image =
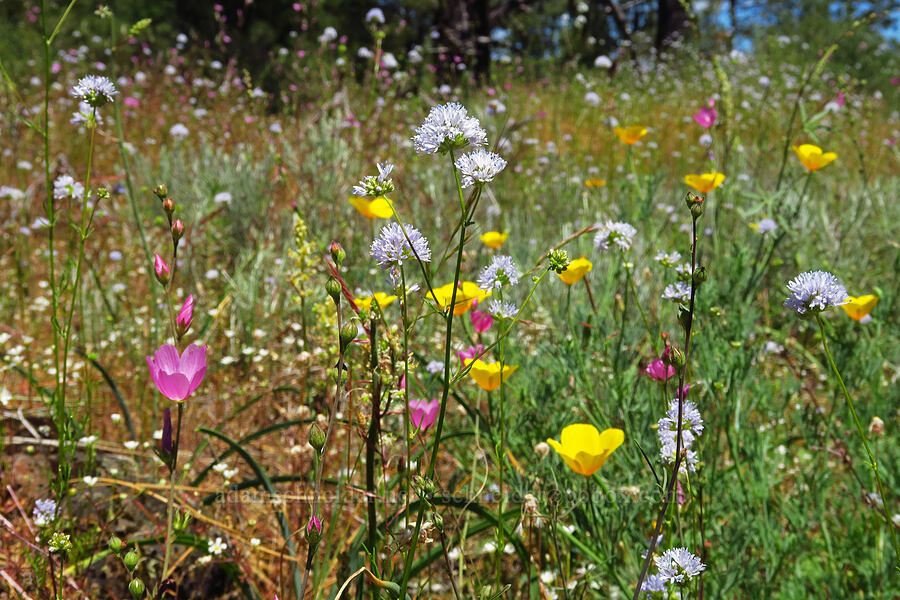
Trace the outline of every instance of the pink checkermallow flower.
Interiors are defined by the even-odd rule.
[[[698,112],[693,115],[693,119],[703,128],[710,128],[715,122],[717,117],[717,113],[714,108],[715,100],[710,98],[708,108],[701,108]]]
[[[146,357],[151,377],[159,392],[167,398],[176,402],[181,402],[191,395],[197,388],[205,376],[207,368],[206,346],[188,345],[180,356],[176,347],[170,344],[164,344],[151,356]]]
[[[674,366],[666,364],[662,358],[653,358],[643,372],[656,381],[665,382],[676,374],[676,370]]]
[[[183,304],[176,318],[176,330],[179,338],[183,336],[190,328],[192,321],[194,303],[193,296],[191,293]]]
[[[159,254],[155,254],[154,261],[154,269],[157,280],[164,286],[167,284],[170,278],[170,269]]]
[[[484,344],[478,344],[474,346],[470,346],[465,350],[457,352],[461,362],[465,365],[465,359],[473,359],[480,355],[484,350]]]
[[[493,324],[493,318],[489,312],[474,310],[471,311],[471,320],[475,333],[482,333],[490,329]]]
[[[421,399],[419,400],[411,400],[408,405],[410,416],[410,421],[415,427],[424,431],[435,423],[437,418],[440,406],[440,402],[437,398],[430,401]]]

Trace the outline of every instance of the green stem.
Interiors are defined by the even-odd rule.
[[[881,500],[881,511],[890,534],[899,566],[900,564],[900,547],[894,526],[886,508],[887,498],[876,460],[867,440],[862,424],[856,411],[855,406],[833,358],[828,345],[824,324],[820,314],[816,314],[816,318],[819,325],[823,346],[830,365],[851,412],[859,437],[862,442],[875,478]]]
[[[459,228],[460,232],[452,291],[448,310],[445,340],[444,375],[443,379],[441,403],[429,462],[425,478],[431,479],[434,473],[449,396],[451,365],[452,327],[458,289],[468,217],[463,196],[460,177],[455,165],[455,155],[451,149],[450,160],[461,208]],[[420,504],[410,547],[407,553],[400,587],[401,591],[406,590],[411,573],[411,569],[421,527],[424,517],[426,502]]]
[[[404,404],[403,408],[405,435],[406,457],[405,500],[404,523],[408,528],[409,522],[409,507],[411,487],[410,467],[411,459],[411,430],[409,400],[409,388],[410,384],[409,375],[409,331],[407,287],[405,277],[405,271],[401,263],[400,269],[402,292],[402,306],[401,306],[403,326],[404,388]]]
[[[174,492],[177,474],[177,462],[184,405],[183,401],[178,403],[178,410],[176,432],[176,437],[170,474],[167,508],[167,526],[166,533],[164,562],[158,587],[161,586],[167,577],[170,558],[173,534]]]
[[[659,356],[658,342],[651,329],[644,310],[640,302],[633,279],[631,271],[624,249],[620,249],[620,253],[626,272],[627,277],[631,290],[634,301],[638,308],[644,325],[647,332],[655,353]]]

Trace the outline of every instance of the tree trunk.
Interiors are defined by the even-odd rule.
[[[658,0],[657,23],[657,28],[655,44],[656,50],[661,50],[683,31],[689,21],[687,13],[679,0]]]

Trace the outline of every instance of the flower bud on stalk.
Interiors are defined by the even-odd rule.
[[[336,305],[340,303],[340,297],[342,289],[340,284],[336,278],[332,277],[326,282],[325,287],[326,291],[335,303]]]
[[[140,600],[144,598],[145,590],[145,585],[141,579],[135,579],[130,582],[129,587],[129,591],[135,600]]]
[[[337,266],[340,267],[346,257],[346,252],[338,242],[333,241],[330,246],[329,250],[331,254],[332,258]]]
[[[183,337],[189,329],[192,323],[193,309],[194,305],[193,296],[191,293],[185,301],[176,318],[176,332],[179,338]]]
[[[168,196],[167,187],[165,184],[159,184],[152,192],[162,201]]]
[[[179,219],[172,224],[172,234],[173,242],[177,245],[179,241],[183,236],[184,232],[184,223]]]
[[[168,266],[159,254],[155,254],[154,261],[154,269],[156,278],[162,286],[166,286],[170,279],[171,274]]]
[[[321,453],[324,447],[326,440],[325,434],[319,426],[314,423],[310,429],[308,439],[309,444],[315,449],[317,453]]]

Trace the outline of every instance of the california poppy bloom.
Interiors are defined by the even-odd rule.
[[[457,289],[456,300],[453,312],[454,315],[461,315],[471,308],[475,300],[481,301],[491,293],[480,288],[476,283],[469,281],[460,281]],[[445,311],[450,305],[452,300],[453,286],[452,282],[438,288],[433,289],[434,295],[441,306]]]
[[[606,429],[601,433],[591,424],[578,423],[567,426],[561,431],[561,443],[549,437],[546,442],[560,455],[572,470],[584,476],[589,476],[602,467],[611,453],[624,442],[624,433],[621,429],[613,428]]]
[[[499,248],[506,240],[508,236],[508,233],[503,233],[495,231],[490,231],[480,235],[480,239],[487,247],[494,249]]]
[[[392,217],[394,213],[392,205],[390,200],[383,196],[373,197],[375,198],[354,196],[349,198],[349,201],[359,213],[368,218],[388,218]]]
[[[491,391],[499,387],[501,382],[505,382],[508,378],[518,367],[517,365],[504,365],[501,372],[501,367],[500,363],[486,363],[480,360],[466,359],[464,364],[468,367],[471,363],[469,374],[481,388],[487,391]]]
[[[712,173],[698,174],[689,174],[685,176],[685,183],[699,192],[704,194],[708,193],[722,184],[725,178],[724,174],[716,172]]]
[[[812,144],[804,144],[797,146],[791,146],[804,166],[811,171],[816,171],[829,164],[837,158],[837,154],[833,152],[823,153],[822,149]]]
[[[865,295],[860,297],[856,297],[850,296],[848,303],[841,305],[845,312],[854,320],[859,321],[866,317],[876,305],[879,299],[876,295]]]
[[[382,308],[390,304],[396,300],[399,297],[395,295],[389,295],[383,292],[378,292],[373,296],[355,299],[355,302],[359,307],[366,310],[370,309],[373,302],[377,302],[378,306]]]
[[[592,263],[583,256],[581,258],[571,261],[566,269],[557,275],[562,281],[571,286],[581,280],[592,268]]]
[[[645,127],[638,125],[634,125],[626,128],[620,127],[615,127],[614,132],[619,138],[623,142],[628,145],[632,145],[649,132]]]

